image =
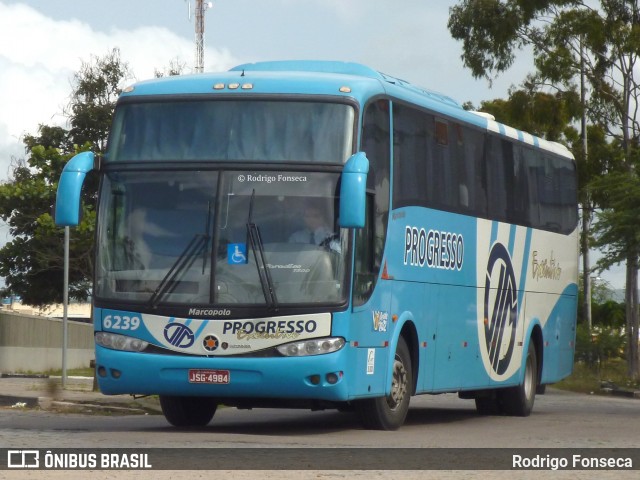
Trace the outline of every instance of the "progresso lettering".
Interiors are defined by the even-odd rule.
[[[407,265],[440,269],[451,270],[461,270],[463,266],[464,256],[464,240],[461,234],[443,231],[437,231],[432,229],[427,231],[423,228],[419,228],[412,226],[406,226],[405,233],[404,264]]]
[[[228,333],[235,334],[241,332],[245,334],[257,333],[272,334],[281,333],[290,334],[313,333],[317,327],[316,321],[312,320],[282,320],[278,321],[270,320],[268,321],[249,322],[235,321],[233,322],[229,321],[223,323],[223,335]]]

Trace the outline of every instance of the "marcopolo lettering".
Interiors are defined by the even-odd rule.
[[[411,226],[406,226],[405,233],[404,264],[407,265],[440,269],[451,270],[462,270],[464,259],[464,240],[463,235],[446,231],[428,230]]]
[[[269,334],[284,333],[313,333],[317,328],[317,322],[314,320],[268,320],[270,321],[247,322],[237,321],[233,322],[229,321],[224,322],[223,327],[223,334],[236,334],[240,332],[247,334],[256,333],[265,333]]]
[[[218,309],[196,308],[191,307],[188,312],[189,316],[208,316],[212,317],[221,316],[231,316],[231,310],[227,309]]]

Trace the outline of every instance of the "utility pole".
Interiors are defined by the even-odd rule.
[[[63,287],[63,323],[62,366],[62,389],[66,388],[67,380],[67,364],[68,342],[68,324],[69,282],[69,254],[70,232],[70,226],[64,226],[64,258]]]
[[[591,201],[589,193],[586,193],[583,199],[582,220],[582,233],[581,237],[583,261],[583,283],[584,295],[583,312],[589,333],[592,329],[592,296],[591,271],[589,253],[589,245],[588,238],[590,229],[591,217]],[[586,87],[584,67],[584,51],[582,37],[580,43],[581,70],[580,71],[580,94],[582,110],[581,127],[581,136],[585,168],[588,158],[587,118],[586,105]]]
[[[206,8],[212,8],[213,4],[212,2],[204,2],[204,0],[196,0],[195,7],[195,48],[196,46],[195,55],[195,62],[194,71],[201,74],[204,70],[204,55],[205,33],[205,23],[204,19]],[[191,5],[189,1],[189,18],[191,15]]]

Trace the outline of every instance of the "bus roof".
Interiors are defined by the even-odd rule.
[[[565,146],[555,142],[551,142],[492,120],[489,116],[466,111],[452,98],[434,91],[416,86],[406,81],[377,71],[367,66],[351,62],[297,60],[248,63],[236,66],[227,72],[174,76],[140,82],[126,89],[121,98],[140,95],[197,94],[215,94],[238,95],[255,94],[330,95],[356,99],[362,106],[369,98],[384,95],[431,110],[438,114],[491,131],[552,152],[565,157],[574,158]]]

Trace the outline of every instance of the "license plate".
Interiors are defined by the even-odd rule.
[[[188,373],[188,379],[190,383],[217,384],[230,384],[230,372],[226,370],[192,369]]]

